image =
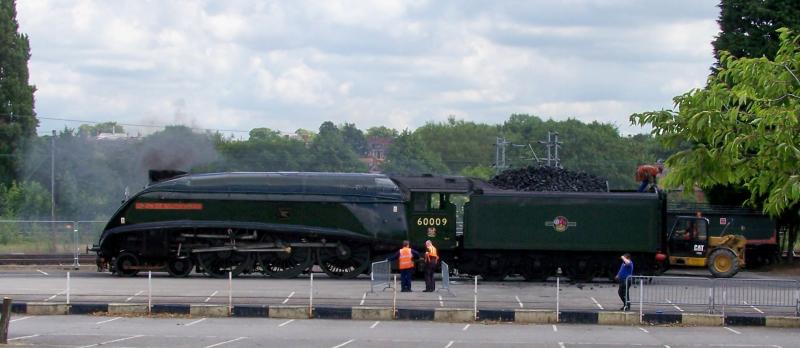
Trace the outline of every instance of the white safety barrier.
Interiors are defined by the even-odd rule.
[[[374,262],[371,264],[370,281],[370,293],[374,293],[376,288],[383,286],[382,291],[393,287],[393,284],[391,282],[391,266],[389,260],[383,260],[385,261]]]

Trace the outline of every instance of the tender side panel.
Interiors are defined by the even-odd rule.
[[[481,195],[473,195],[467,209],[464,245],[466,249],[519,250],[576,251],[600,251],[654,252],[661,248],[662,214],[660,201],[656,195],[636,194],[576,194],[492,193]]]

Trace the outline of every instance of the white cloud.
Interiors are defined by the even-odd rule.
[[[37,85],[37,111],[40,116],[56,115],[87,120],[160,123],[187,122],[203,128],[240,129],[266,127],[291,132],[298,128],[317,129],[322,121],[355,122],[360,128],[381,125],[410,129],[452,115],[469,120],[502,123],[512,113],[535,113],[545,118],[574,117],[587,122],[595,120],[614,123],[626,132],[638,130],[627,123],[629,113],[671,107],[673,96],[703,84],[712,60],[710,43],[717,31],[715,2],[678,1],[667,4],[646,4],[636,1],[486,3],[410,1],[264,1],[254,2],[183,1],[143,2],[133,0],[109,2],[84,0],[68,1],[18,1],[18,16],[22,32],[29,34],[32,48],[31,82]],[[43,121],[40,133],[64,125]]]

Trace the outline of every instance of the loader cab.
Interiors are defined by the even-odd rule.
[[[708,229],[709,223],[708,219],[702,217],[684,216],[678,216],[675,221],[668,237],[670,256],[676,258],[674,264],[682,264],[691,265],[692,261],[688,258],[703,258],[703,261],[695,260],[698,264],[697,266],[705,266],[704,258],[708,250]]]

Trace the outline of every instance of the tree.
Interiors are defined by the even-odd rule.
[[[387,173],[408,175],[433,174],[441,174],[446,173],[447,168],[436,154],[429,150],[420,136],[405,129],[394,141],[388,150],[386,162],[382,166],[382,170]]]
[[[715,185],[742,185],[751,193],[747,203],[758,206],[787,226],[789,233],[788,253],[791,257],[800,219],[800,116],[800,36],[784,28],[780,30],[780,46],[774,60],[763,58],[737,58],[726,52],[720,53],[720,70],[710,77],[705,88],[692,90],[673,99],[678,111],[666,110],[633,114],[630,119],[635,124],[653,126],[652,132],[666,145],[673,146],[688,140],[693,146],[672,156],[665,163],[672,169],[664,181],[665,185],[680,186],[690,190],[695,185],[705,188]]]
[[[383,126],[376,127],[372,127],[367,129],[366,137],[383,137],[394,138],[398,136],[399,134],[397,130]]]
[[[721,52],[725,51],[738,58],[755,58],[766,57],[773,60],[780,44],[777,28],[786,27],[795,31],[800,30],[800,3],[794,0],[763,0],[759,1],[745,0],[722,0],[719,6],[721,10],[718,21],[721,31],[712,43],[718,67],[721,60]]]
[[[365,136],[363,132],[356,127],[354,123],[346,123],[341,126],[341,133],[345,144],[349,146],[358,156],[362,156],[366,155],[367,151],[367,141]]]
[[[115,122],[105,122],[92,125],[84,124],[78,127],[78,135],[85,136],[96,136],[102,133],[110,133],[123,134],[124,130],[123,126],[119,125]]]
[[[0,0],[0,183],[6,183],[15,177],[15,171],[20,148],[26,139],[34,136],[38,123],[34,111],[34,97],[35,87],[29,84],[28,61],[30,57],[30,47],[27,35],[18,33],[18,25],[14,0]]]
[[[320,126],[319,133],[314,139],[311,145],[310,149],[314,157],[314,161],[311,165],[311,169],[315,171],[332,172],[363,172],[367,169],[365,164],[359,161],[358,155],[346,144],[340,130],[331,121],[326,121]]]

